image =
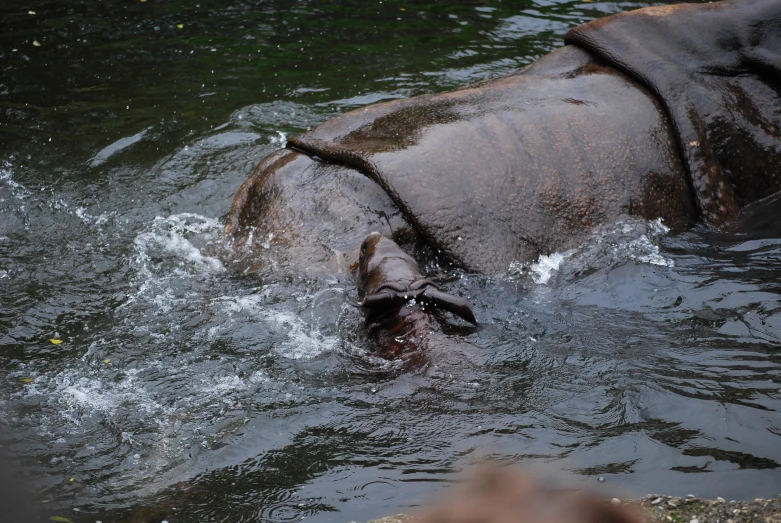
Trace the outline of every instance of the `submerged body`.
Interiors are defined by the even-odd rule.
[[[308,270],[317,264],[327,271],[356,261],[349,253],[373,229],[411,244],[424,243],[436,251],[440,259],[473,272],[500,273],[513,262],[524,262],[580,243],[591,228],[628,214],[684,226],[698,219],[717,225],[733,219],[741,207],[781,190],[781,54],[781,4],[772,0],[726,1],[718,3],[649,8],[602,19],[571,30],[565,39],[569,44],[517,73],[457,91],[376,104],[337,117],[304,134],[291,138],[287,147],[264,159],[236,195],[225,232],[244,239],[253,230],[295,252],[288,260]]]
[[[236,195],[227,226],[229,234],[242,238],[255,227],[263,238],[273,232],[278,243],[323,244],[324,236],[332,241],[328,248],[348,253],[375,229],[404,243],[422,242],[437,250],[440,259],[473,272],[500,273],[514,261],[532,261],[540,255],[579,244],[591,228],[626,213],[664,219],[668,223],[688,224],[696,218],[695,208],[667,119],[649,92],[624,75],[596,61],[585,52],[568,45],[518,74],[459,91],[373,105],[327,122],[311,132],[291,140],[293,147],[279,151],[262,162]],[[334,177],[350,177],[351,181],[335,191]],[[355,203],[331,205],[330,200],[346,196]],[[318,215],[305,210],[317,208],[316,201],[330,208]],[[385,224],[382,215],[390,216],[390,225]]]
[[[288,146],[263,160],[235,196],[225,233],[243,242],[257,238],[278,248],[279,257],[291,272],[332,274],[346,271],[357,262],[353,248],[365,238],[378,249],[384,245],[371,231],[380,230],[408,249],[424,246],[437,260],[477,273],[502,273],[514,262],[530,262],[545,254],[573,247],[584,240],[593,228],[628,214],[685,226],[699,219],[717,226],[734,219],[742,207],[781,190],[781,4],[776,0],[728,0],[718,3],[649,8],[592,22],[569,31],[565,46],[515,74],[452,92],[375,104],[329,120],[313,130],[290,139]],[[370,329],[390,331],[406,323],[401,318],[410,314],[409,295],[473,320],[465,301],[443,294],[421,275],[416,261],[392,243],[393,256],[374,256],[384,262],[358,276]]]

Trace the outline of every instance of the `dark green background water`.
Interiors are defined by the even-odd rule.
[[[242,254],[220,243],[221,228],[234,192],[258,161],[295,134],[349,109],[375,101],[449,89],[513,71],[560,45],[566,30],[587,20],[650,4],[646,2],[484,1],[461,2],[331,1],[147,1],[2,2],[0,17],[0,418],[7,429],[2,444],[20,458],[46,511],[78,521],[130,519],[157,521],[348,521],[409,509],[455,477],[455,471],[486,456],[573,473],[587,484],[624,491],[753,498],[781,493],[781,308],[781,234],[778,201],[767,204],[733,231],[716,234],[702,229],[670,236],[655,225],[629,220],[606,230],[568,257],[546,285],[517,272],[493,278],[454,274],[446,288],[470,296],[484,328],[472,334],[454,336],[452,348],[433,352],[427,366],[405,370],[373,357],[358,314],[342,301],[350,281],[305,278],[263,280],[243,271]]]

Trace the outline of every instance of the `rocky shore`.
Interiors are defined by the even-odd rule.
[[[685,497],[679,497],[650,495],[641,499],[629,502],[639,505],[650,521],[660,522],[689,523],[781,523],[781,496],[768,499],[757,498],[753,501],[728,501],[720,497],[713,500],[700,499],[693,496]],[[620,502],[614,498],[613,503]]]
[[[720,497],[712,500],[697,498],[693,496],[681,497],[654,495],[649,495],[640,499],[634,500],[621,500],[615,497],[610,503],[632,505],[640,508],[649,523],[781,523],[781,495],[770,499],[757,498],[753,501],[742,501],[726,500]],[[368,523],[401,523],[413,518],[409,515],[399,514],[369,521]]]

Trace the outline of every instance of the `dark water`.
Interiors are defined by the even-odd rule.
[[[602,230],[580,249],[493,278],[442,272],[448,290],[469,296],[484,327],[475,333],[446,325],[420,365],[404,366],[373,357],[358,314],[343,302],[349,278],[261,277],[245,270],[248,253],[219,242],[232,195],[257,161],[295,134],[349,109],[374,101],[448,89],[515,70],[560,45],[567,28],[596,17],[649,4],[645,2],[466,1],[462,2],[160,1],[128,2],[64,1],[2,2],[0,17],[0,417],[5,428],[2,444],[20,459],[46,512],[78,521],[299,521],[357,521],[408,509],[453,479],[460,468],[486,457],[569,472],[586,484],[631,493],[659,492],[753,499],[781,493],[781,201],[758,205],[731,231],[666,232],[659,224],[628,220]]]

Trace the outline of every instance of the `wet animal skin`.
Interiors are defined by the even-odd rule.
[[[699,220],[718,226],[733,220],[742,207],[781,190],[781,3],[776,0],[726,0],[722,2],[647,8],[594,21],[569,31],[564,46],[514,74],[450,92],[374,104],[327,121],[311,131],[290,138],[288,146],[262,163],[236,196],[225,232],[238,237],[276,212],[262,197],[283,173],[298,172],[310,182],[304,190],[315,193],[325,182],[316,164],[326,164],[357,173],[380,187],[389,200],[377,203],[377,210],[402,218],[420,240],[438,251],[440,258],[474,273],[502,273],[513,262],[528,262],[553,251],[571,248],[583,241],[593,227],[629,214],[685,226]],[[294,212],[297,195],[285,204]],[[353,231],[332,234],[338,240]]]
[[[236,194],[225,231],[234,240],[268,236],[298,273],[343,271],[357,261],[351,252],[363,238],[366,249],[358,282],[369,329],[389,332],[411,323],[411,298],[474,321],[467,303],[445,294],[421,274],[416,262],[395,244],[370,231],[396,232],[430,248],[442,262],[476,273],[501,274],[514,262],[532,262],[541,255],[576,247],[594,228],[628,214],[648,219],[660,218],[669,226],[685,227],[699,220],[717,227],[734,220],[743,207],[781,190],[781,2],[777,0],[725,0],[721,2],[647,8],[600,19],[573,29],[565,36],[566,45],[513,74],[449,92],[375,104],[343,114],[289,140],[287,146],[264,159]]]

